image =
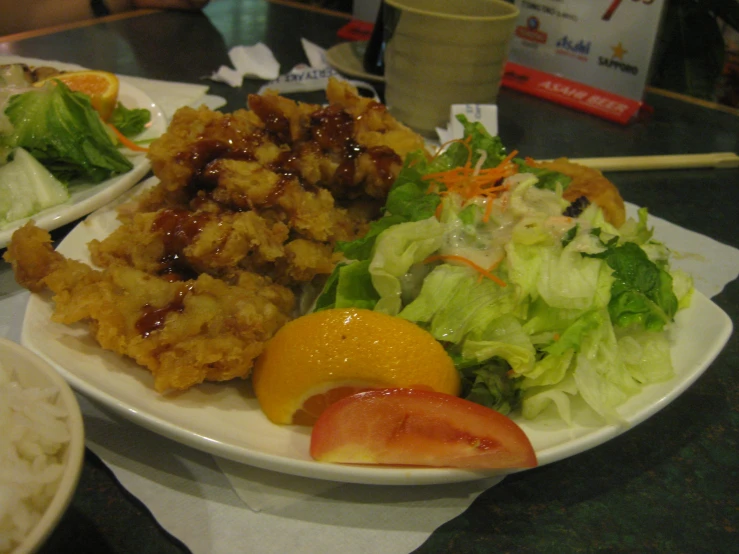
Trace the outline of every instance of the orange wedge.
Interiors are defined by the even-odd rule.
[[[64,82],[71,90],[83,93],[89,96],[93,107],[104,121],[108,121],[117,103],[119,90],[119,81],[116,75],[110,72],[94,70],[62,73],[38,82],[39,86],[48,81],[58,80]]]
[[[359,391],[391,387],[415,388],[457,395],[460,390],[460,379],[457,370],[448,354],[432,335],[412,322],[396,317],[363,309],[330,309],[297,318],[280,329],[268,342],[252,373],[253,388],[262,410],[272,422],[284,424],[312,424],[324,409],[336,401]]]

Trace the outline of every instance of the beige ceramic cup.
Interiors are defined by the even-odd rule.
[[[519,12],[515,6],[500,0],[384,0],[384,50],[385,100],[389,110],[396,118],[418,132],[427,135],[433,135],[436,127],[444,127],[449,120],[450,105],[472,103],[483,104],[494,103],[498,94],[511,39]]]

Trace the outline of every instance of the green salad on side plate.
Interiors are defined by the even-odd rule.
[[[62,81],[53,81],[38,87],[21,84],[12,76],[13,66],[6,66],[0,76],[0,225],[34,215],[40,211],[67,201],[70,196],[69,187],[78,184],[94,185],[130,171],[135,165],[121,150],[118,138],[102,120],[86,94],[72,91]],[[151,113],[145,109],[129,109],[119,102],[113,114],[113,123],[124,136],[135,136],[142,133],[151,119]]]

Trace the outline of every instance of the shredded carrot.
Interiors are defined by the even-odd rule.
[[[488,222],[492,209],[492,200],[502,192],[508,190],[508,186],[503,184],[503,180],[517,172],[517,166],[511,162],[517,151],[513,151],[502,160],[496,167],[483,169],[479,167],[472,168],[472,149],[464,142],[469,148],[468,159],[464,166],[424,175],[423,179],[431,182],[429,189],[435,184],[443,185],[443,190],[438,193],[443,196],[453,192],[458,194],[466,200],[482,196],[488,200],[483,221]]]
[[[499,165],[507,164],[508,163],[512,161],[514,157],[518,154],[518,150],[514,150],[508,154],[501,162]]]
[[[508,286],[505,282],[487,270],[481,267],[472,261],[462,256],[456,255],[434,255],[425,259],[423,263],[431,263],[437,261],[456,261],[467,265],[485,277],[491,280],[502,287]]]
[[[492,198],[488,198],[486,203],[485,210],[482,220],[485,224],[488,222],[492,212],[493,200]]]
[[[560,334],[555,332],[553,335],[554,342],[560,340]]]
[[[467,147],[469,152],[470,152],[469,157],[471,157],[471,150],[469,145],[472,137],[469,136],[465,139],[452,139],[444,143],[438,148],[436,152],[432,158],[432,162],[434,160],[442,154],[443,154],[447,147],[454,143],[459,143]]]
[[[443,205],[440,201],[435,210],[435,218],[438,220],[440,220]]]
[[[108,127],[112,130],[121,144],[133,151],[142,152],[147,152],[148,148],[143,147],[139,145],[132,141],[124,135],[115,127],[112,124],[108,123]]]
[[[492,274],[492,273],[498,266],[501,262],[503,258],[504,257],[501,257],[487,269],[487,272]],[[477,280],[478,283],[482,281],[482,280],[485,276],[483,274],[479,274]]]

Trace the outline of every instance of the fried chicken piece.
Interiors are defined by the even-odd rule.
[[[325,189],[319,188],[309,189],[301,184],[298,179],[278,174],[254,162],[223,159],[217,162],[219,174],[219,186],[213,193],[213,199],[222,204],[234,206],[238,209],[260,210],[267,208],[280,208],[284,220],[290,227],[305,238],[333,244],[338,240],[351,240],[356,234],[350,231],[353,225],[347,210],[336,206],[332,195]]]
[[[46,231],[29,223],[13,234],[3,258],[12,265],[15,279],[19,285],[33,292],[39,292],[45,289],[44,278],[53,271],[63,262],[63,256],[55,251],[51,243],[50,234]],[[16,260],[23,260],[23,263],[16,263]]]
[[[219,172],[228,165],[221,163],[224,159],[254,162],[279,175],[289,175],[312,187],[327,188],[337,198],[354,198],[365,196],[383,200],[401,167],[405,155],[412,151],[425,149],[423,139],[389,115],[385,107],[374,100],[362,98],[352,85],[331,79],[327,91],[329,107],[296,102],[272,92],[248,97],[249,110],[238,110],[228,115],[206,109],[182,108],[176,112],[166,133],[152,144],[149,151],[153,172],[172,191],[193,186],[197,189],[212,190],[222,186]]]
[[[154,212],[135,213],[126,218],[127,222],[101,241],[93,240],[88,244],[92,261],[99,266],[126,265],[154,275],[167,275],[171,278],[185,278],[204,273],[229,281],[240,271],[255,271],[287,286],[295,286],[310,280],[317,275],[330,274],[333,268],[332,253],[336,240],[351,240],[364,230],[367,217],[358,206],[352,212],[334,207],[330,193],[323,189],[312,195],[294,183],[280,196],[278,205],[285,207],[277,213],[254,211],[216,213],[167,208]]]
[[[184,390],[204,381],[224,381],[249,376],[255,358],[261,353],[264,344],[289,318],[294,305],[294,295],[286,288],[272,283],[268,278],[254,274],[242,273],[233,285],[204,274],[193,280],[172,282],[126,266],[115,264],[100,272],[80,262],[67,259],[52,249],[50,235],[29,223],[15,232],[5,259],[11,263],[21,285],[37,291],[47,287],[53,292],[55,307],[52,320],[65,324],[87,321],[96,340],[104,348],[129,357],[152,372],[156,391]]]
[[[330,246],[303,239],[296,239],[285,245],[285,257],[282,262],[285,267],[279,273],[282,279],[289,283],[298,282],[310,282],[318,275],[329,275],[333,270],[334,264],[333,251]]]
[[[590,201],[598,205],[602,210],[607,221],[616,227],[620,227],[625,222],[625,209],[624,202],[616,186],[598,170],[571,162],[566,157],[547,162],[534,162],[534,166],[549,169],[571,177],[572,181],[563,193],[564,199],[573,202],[584,196]]]
[[[198,109],[184,107],[177,110],[165,133],[150,145],[148,156],[152,164],[152,170],[169,191],[187,188],[194,176],[219,154],[228,150],[241,151],[250,148],[253,134],[260,130],[261,123],[256,115],[247,110],[238,110],[230,114],[225,114],[202,107]]]
[[[336,198],[356,198],[364,194],[372,198],[383,200],[401,168],[406,155],[415,151],[426,151],[424,139],[389,114],[386,107],[373,99],[360,96],[356,88],[344,81],[330,78],[326,93],[330,105],[311,113],[309,134],[311,139],[300,151],[297,164],[304,179],[312,184],[328,188]]]
[[[289,232],[287,226],[281,223],[270,223],[255,212],[236,212],[217,215],[207,212],[191,212],[180,209],[165,208],[156,212],[136,213],[126,225],[119,227],[101,241],[93,240],[88,245],[93,263],[101,267],[109,267],[113,265],[126,265],[154,275],[169,275],[170,280],[179,277],[208,273],[213,276],[230,280],[236,272],[251,266],[272,263],[285,256],[283,245],[288,238]]]
[[[355,88],[347,82],[330,78],[326,93],[330,104],[339,106],[351,114],[355,122],[355,134],[357,142],[364,147],[387,147],[396,153],[402,159],[412,152],[421,151],[426,151],[425,141],[421,136],[414,132],[391,116],[386,107],[373,99],[360,96]]]
[[[296,294],[325,279],[337,264],[336,243],[362,237],[377,216],[407,152],[424,148],[423,138],[393,119],[382,105],[363,97],[350,85],[332,80],[328,88],[329,106],[299,103],[273,93],[249,97],[249,109],[226,114],[205,109],[182,108],[175,113],[166,133],[151,144],[148,155],[159,183],[138,197],[117,207],[120,227],[104,239],[88,244],[95,269],[54,252],[48,234],[30,224],[16,231],[6,255],[22,285],[37,291],[49,288],[54,294],[54,321],[68,324],[87,320],[101,347],[126,355],[151,370],[157,391],[182,390],[204,381],[218,381],[247,376],[265,341],[293,315]]]
[[[402,157],[409,151],[423,148],[423,139],[393,119],[380,103],[360,97],[354,87],[332,79],[327,93],[332,104],[326,107],[296,102],[273,93],[249,96],[249,109],[223,114],[205,109],[182,108],[176,113],[166,133],[151,145],[149,155],[154,173],[162,181],[140,201],[138,212],[152,212],[162,208],[190,211],[202,219],[207,212],[219,218],[220,231],[211,233],[210,242],[204,236],[210,227],[188,234],[192,247],[182,244],[173,252],[164,252],[161,246],[148,249],[154,239],[142,237],[144,259],[139,259],[134,266],[149,272],[156,271],[158,257],[177,255],[194,271],[223,277],[225,266],[245,268],[271,276],[274,280],[290,287],[327,271],[331,257],[324,254],[339,241],[352,241],[365,233],[371,220],[378,216],[388,190],[402,166]],[[151,231],[135,222],[130,212],[119,216],[125,228],[118,232],[120,239],[92,246],[102,256],[96,263],[112,262],[115,258],[128,263],[137,257],[125,239]],[[231,240],[232,248],[223,248],[226,234],[234,233],[230,213],[254,212],[265,222],[252,247],[242,241],[244,252],[237,256],[236,240]],[[301,253],[312,252],[309,263],[284,246],[288,241],[305,240],[316,242],[310,249],[302,245]],[[289,236],[282,237],[280,254],[262,252],[269,246],[277,247],[274,230],[287,227]],[[206,254],[218,248],[219,256]]]

